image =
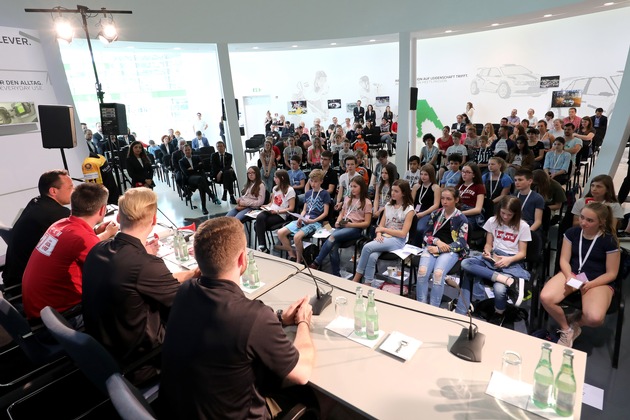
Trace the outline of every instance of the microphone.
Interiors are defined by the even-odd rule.
[[[312,307],[312,311],[313,315],[320,315],[323,310],[331,303],[332,299],[332,290],[328,292],[324,293],[319,288],[316,278],[312,272],[303,255],[302,256],[302,260],[308,271],[310,276],[313,280],[316,288],[316,295],[311,298],[310,303]]]
[[[479,332],[475,325],[473,327],[471,306],[470,303],[468,308],[469,322],[469,326],[463,328],[459,336],[451,347],[450,352],[461,359],[472,362],[481,362],[482,356],[482,349],[485,343],[485,335]],[[462,297],[462,292],[461,287],[457,285],[460,300]]]
[[[164,217],[167,221],[171,223],[171,226],[168,227],[172,228],[176,230],[178,229],[176,224],[163,212],[157,206],[157,211],[164,216]]]

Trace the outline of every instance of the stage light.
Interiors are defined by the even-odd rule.
[[[59,43],[64,44],[69,44],[72,42],[74,35],[74,29],[69,20],[62,16],[60,16],[54,19],[54,25],[57,35],[57,39]]]
[[[118,35],[116,26],[111,18],[103,18],[100,22],[101,29],[98,35],[98,39],[104,44],[109,44],[114,42],[118,39]]]

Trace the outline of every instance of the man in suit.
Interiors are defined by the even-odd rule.
[[[357,106],[355,107],[353,111],[354,119],[354,123],[364,124],[365,109],[361,106],[361,102],[359,99],[357,102]]]
[[[459,131],[460,133],[464,133],[466,129],[466,125],[463,119],[462,115],[458,114],[456,117],[457,122],[452,124],[451,129]]]
[[[230,203],[236,206],[236,201],[234,195],[234,188],[233,186],[235,178],[235,174],[232,168],[232,155],[226,152],[225,142],[219,141],[216,144],[217,153],[213,154],[211,160],[212,172],[212,176],[215,181],[223,185],[224,190],[222,198],[223,201],[227,201],[227,195],[229,192],[230,198]]]
[[[202,207],[202,213],[207,216],[208,212],[206,206],[206,194],[209,195],[213,202],[218,205],[222,204],[213,193],[210,188],[205,175],[201,159],[197,156],[192,155],[192,147],[186,144],[184,146],[184,157],[179,161],[179,165],[182,175],[182,182],[184,182],[193,189],[199,189],[200,198]]]
[[[593,139],[593,148],[594,150],[598,149],[601,145],[604,139],[607,129],[607,117],[603,115],[604,110],[601,107],[596,109],[596,114],[591,117],[593,124],[593,128],[597,131]]]
[[[201,131],[197,131],[196,133],[196,137],[192,140],[192,147],[195,151],[202,147],[210,147],[208,139],[204,136],[203,136]]]

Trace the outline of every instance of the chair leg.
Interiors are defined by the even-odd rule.
[[[617,316],[617,321],[614,346],[612,361],[613,368],[617,369],[619,360],[621,341],[622,335],[625,306],[623,299],[619,305]]]

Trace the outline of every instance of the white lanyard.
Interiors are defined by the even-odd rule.
[[[499,174],[498,178],[494,187],[492,187],[492,179],[493,175],[491,172],[489,178],[491,194],[490,193],[490,197],[491,199],[495,192],[498,187],[500,182],[501,174]]]
[[[321,193],[322,189],[320,187],[320,189],[317,193],[317,194],[313,199],[313,194],[311,194],[308,207],[307,216],[310,214],[317,200],[320,193]]]
[[[521,208],[523,209],[532,191],[530,190],[522,204],[522,207]],[[520,191],[517,195],[517,198],[521,199],[520,198]]]
[[[442,210],[442,211],[435,226],[433,230],[433,236],[435,236],[438,231],[450,220],[455,213],[455,211],[449,216],[445,220],[441,220],[444,218],[445,210]]]
[[[427,147],[427,155],[426,162],[430,162],[434,155],[436,151],[436,147],[434,145],[429,152],[429,150]]]
[[[425,189],[424,185],[422,185],[420,189],[420,196],[418,201],[420,205],[421,203],[422,205],[422,201],[424,197],[427,193],[430,188],[431,188],[430,186]]]
[[[558,161],[559,161],[563,154],[562,153],[558,154],[554,152],[554,153],[556,156],[552,169],[556,170],[560,170],[559,169],[557,166]]]
[[[475,184],[471,184],[467,186],[464,184],[463,184],[459,187],[460,195],[461,196],[463,196],[470,188],[470,187]],[[463,192],[461,189],[462,186],[464,186],[466,187]]]
[[[582,248],[583,234],[583,230],[581,230],[580,235],[578,255],[579,261],[578,273],[576,274],[580,274],[583,266],[588,259],[593,248],[595,244],[595,243],[601,234],[599,231],[596,236],[593,238],[592,242],[587,251],[586,255],[582,259]]]
[[[356,205],[356,206],[353,207],[352,205],[352,201],[354,200],[356,200],[351,197],[350,196],[348,203],[348,208],[346,208],[346,213],[344,217],[344,219],[347,219],[349,215],[353,212],[358,209],[360,203],[360,199],[356,199],[359,200]]]

